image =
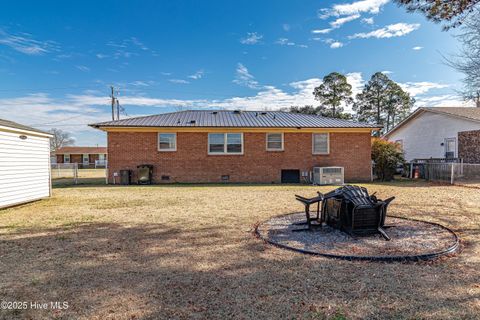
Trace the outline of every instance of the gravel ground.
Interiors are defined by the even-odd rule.
[[[316,227],[309,231],[294,232],[293,230],[303,228],[292,224],[306,219],[304,213],[294,213],[275,217],[259,225],[257,230],[262,238],[277,244],[289,247],[293,249],[303,250],[314,253],[344,256],[361,256],[374,257],[384,256],[388,257],[399,256],[411,256],[429,254],[441,252],[455,245],[456,239],[452,233],[440,226],[422,222],[391,217],[387,217],[385,224],[392,227],[385,229],[392,241],[386,241],[380,234],[360,237],[353,237],[339,230],[328,226]]]

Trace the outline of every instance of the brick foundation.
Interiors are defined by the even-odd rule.
[[[311,171],[313,166],[345,166],[345,181],[371,181],[371,138],[370,133],[330,133],[330,155],[312,155],[312,133],[284,133],[284,151],[276,152],[266,151],[266,133],[244,133],[244,155],[208,155],[208,133],[204,132],[192,133],[181,132],[177,133],[177,152],[157,152],[157,132],[108,132],[109,176],[109,181],[113,183],[113,173],[125,169],[133,170],[131,179],[136,183],[136,166],[142,164],[154,164],[153,178],[155,183],[181,182],[200,183],[222,182],[222,175],[229,175],[229,182],[270,183],[281,183],[281,169],[297,169],[301,171]],[[162,180],[162,176],[168,176],[170,180]]]

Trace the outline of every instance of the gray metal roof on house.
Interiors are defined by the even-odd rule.
[[[11,121],[3,119],[0,119],[0,126],[8,127],[10,128],[22,130],[35,132],[45,134],[50,134],[50,133],[31,127],[24,125]]]
[[[255,128],[378,128],[379,126],[370,124],[324,117],[315,115],[310,115],[277,111],[244,111],[191,110],[133,118],[90,124],[93,128],[111,127],[232,127]]]

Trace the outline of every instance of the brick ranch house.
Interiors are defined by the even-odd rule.
[[[368,124],[318,116],[283,112],[223,111],[201,110],[203,111],[184,111],[91,124],[90,126],[107,132],[108,138],[109,172],[109,181],[114,182],[114,177],[123,169],[132,170],[132,181],[135,183],[137,166],[143,164],[153,164],[153,183],[183,182],[196,183],[230,181],[228,182],[282,183],[282,170],[296,170],[300,173],[312,171],[313,166],[343,166],[345,170],[345,181],[371,181],[371,132],[379,128]]]
[[[70,146],[66,146],[56,150],[55,153],[56,163],[76,163],[91,167],[100,166],[105,166],[107,162],[107,147],[92,147]]]

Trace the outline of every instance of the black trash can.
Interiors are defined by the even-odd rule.
[[[120,184],[123,185],[130,185],[131,183],[131,170],[120,170]]]
[[[152,184],[153,166],[154,165],[145,164],[137,166],[137,176],[138,184]]]

